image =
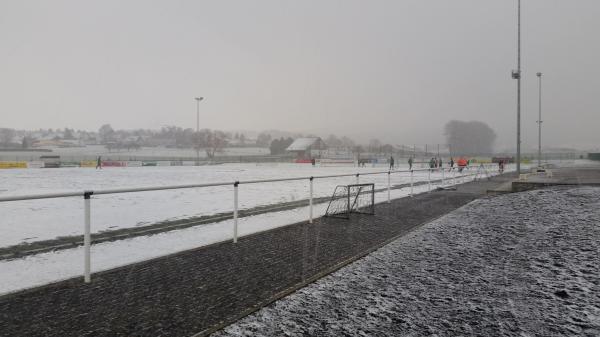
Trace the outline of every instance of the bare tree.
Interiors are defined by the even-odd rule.
[[[65,128],[64,135],[63,134],[63,139],[68,140],[73,140],[75,139],[74,135],[74,131],[73,129]]]
[[[333,148],[339,148],[343,147],[343,143],[341,139],[340,139],[336,136],[332,134],[328,136],[328,137],[325,141],[328,147]]]
[[[4,146],[4,147],[8,147],[11,144],[16,132],[14,129],[6,128],[0,128],[0,144]]]
[[[493,147],[496,137],[496,133],[485,123],[478,121],[472,121],[468,122],[453,120],[445,124],[445,135],[448,143],[454,154],[461,155],[493,154]]]
[[[343,145],[342,145],[345,149],[350,150],[352,150],[355,146],[356,145],[354,141],[348,137],[344,136],[341,139]]]
[[[393,145],[389,144],[385,144],[381,146],[381,152],[386,154],[393,155],[393,154],[395,151],[395,147]]]
[[[24,136],[22,140],[21,145],[23,149],[28,149],[33,141],[30,136]]]
[[[198,138],[198,146],[204,149],[208,158],[214,158],[216,153],[221,152],[228,143],[227,136],[223,131],[204,129],[199,131]]]
[[[100,127],[98,133],[100,137],[100,142],[105,143],[111,142],[115,140],[115,132],[112,127],[108,124],[105,124]]]
[[[380,140],[376,139],[371,139],[368,146],[368,151],[373,153],[377,153],[381,152],[381,148],[382,144]]]
[[[352,148],[352,152],[356,154],[360,155],[361,152],[364,152],[364,148],[360,145],[356,145]]]
[[[272,138],[270,134],[262,133],[260,133],[257,137],[256,144],[257,146],[266,147],[270,145],[271,141]]]

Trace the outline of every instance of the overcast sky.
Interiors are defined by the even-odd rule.
[[[510,70],[516,67],[516,0],[391,0],[353,1],[349,0],[129,1],[44,1],[0,0],[0,126],[23,129],[68,127],[95,130],[103,123],[111,123],[114,128],[159,128],[164,125],[195,127],[195,96],[207,97],[201,104],[201,127],[228,129],[275,129],[354,136],[363,141],[376,137],[393,144],[444,143],[443,126],[449,119],[485,121],[498,133],[497,148],[514,147],[516,127],[516,81],[511,79]],[[600,142],[600,121],[598,103],[600,96],[600,0],[523,0],[523,122],[524,148],[537,146],[537,71],[543,72],[545,141],[550,145],[597,147]]]

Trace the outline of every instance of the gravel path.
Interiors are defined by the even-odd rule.
[[[360,260],[239,321],[212,336],[432,336],[465,335],[488,336],[557,336],[561,335],[600,336],[600,187],[553,188],[478,200],[418,229]]]

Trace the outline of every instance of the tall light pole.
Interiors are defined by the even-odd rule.
[[[542,111],[542,74],[543,73],[539,72],[537,73],[539,88],[539,114],[537,124],[538,122],[538,167],[541,167],[541,132],[542,122],[543,122],[541,117]]]
[[[517,174],[520,174],[521,154],[521,105],[521,41],[521,0],[518,0],[518,43],[517,62],[518,60],[517,70],[512,70],[512,78],[517,80],[517,147],[516,164],[516,168]]]
[[[197,103],[197,113],[196,141],[197,141],[196,148],[197,157],[196,166],[199,166],[200,161],[199,150],[199,104],[204,98],[205,97],[195,97],[195,99]]]

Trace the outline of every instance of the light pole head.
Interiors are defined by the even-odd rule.
[[[204,99],[204,97],[195,97],[195,100],[199,101],[198,102]]]
[[[541,71],[540,73],[539,71],[537,74],[538,77],[541,77],[542,75]]]

